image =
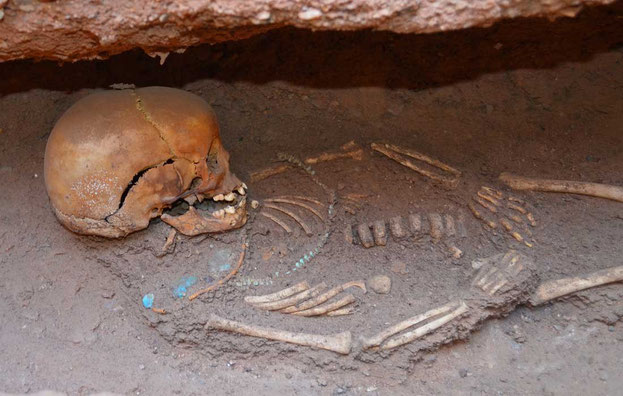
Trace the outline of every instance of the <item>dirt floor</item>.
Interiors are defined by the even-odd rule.
[[[540,280],[556,279],[623,264],[623,204],[596,198],[557,194],[512,192],[496,179],[501,172],[623,185],[623,3],[584,12],[576,19],[511,21],[485,29],[417,36],[376,33],[315,33],[287,28],[244,41],[189,49],[183,54],[171,54],[164,64],[137,51],[103,61],[66,64],[19,62],[0,65],[0,198],[5,208],[0,215],[0,389],[11,394],[53,390],[74,394],[109,392],[130,394],[364,394],[619,394],[623,383],[623,287],[619,284],[597,288],[536,308],[520,306],[506,317],[488,319],[479,329],[455,327],[446,346],[436,342],[410,344],[388,352],[360,352],[360,338],[469,293],[474,260],[515,249],[534,261]],[[250,199],[263,200],[292,194],[318,200],[323,221],[303,207],[290,207],[311,229],[309,237],[293,219],[273,210],[291,229],[291,234],[263,215],[268,209],[263,205],[253,212],[246,228],[221,235],[177,238],[173,251],[162,252],[170,227],[157,219],[146,229],[119,241],[74,235],[59,224],[50,207],[43,180],[43,158],[47,138],[56,120],[78,99],[116,83],[175,86],[200,95],[214,107],[233,171],[248,184]],[[312,285],[324,282],[330,287],[380,274],[392,278],[390,294],[347,290],[356,298],[354,313],[346,316],[309,318],[259,310],[244,302],[244,296],[270,293],[306,280]],[[348,355],[203,329],[210,314],[283,330],[328,334],[351,331],[356,345]],[[468,208],[481,186],[490,186],[522,199],[537,223],[520,229],[530,248],[501,229],[489,230]],[[462,171],[456,188],[439,185],[369,148],[372,142],[392,143],[422,152]],[[386,245],[367,248],[346,239],[346,227],[420,214],[425,228],[419,237],[389,238]],[[342,159],[311,166],[324,189],[306,172],[296,167],[259,181],[251,179],[253,172],[277,165],[278,152],[303,159],[334,150],[351,141],[363,149],[362,159]],[[219,289],[191,301],[173,294],[186,277],[197,277],[187,292],[192,293],[224,277],[239,258],[241,234],[248,235],[249,246],[241,272]],[[433,238],[425,220],[437,212],[456,220],[457,233]],[[141,299],[153,292],[155,306],[168,312],[163,315],[144,308]],[[333,215],[327,216],[329,190],[337,194]],[[295,265],[317,247],[318,253]],[[453,258],[452,246],[464,253]],[[490,215],[497,222],[504,212]]]

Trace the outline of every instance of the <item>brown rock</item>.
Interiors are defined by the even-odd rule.
[[[369,279],[367,283],[368,283],[368,287],[378,294],[388,294],[391,289],[391,280],[388,276],[384,275],[376,275]]]
[[[386,30],[403,33],[425,33],[460,29],[476,26],[488,26],[501,19],[532,16],[546,16],[550,18],[576,15],[584,4],[609,4],[615,0],[553,0],[549,1],[513,0],[478,0],[459,2],[448,0],[417,2],[410,0],[387,1],[383,0],[290,0],[243,1],[237,0],[196,0],[188,2],[163,2],[151,0],[113,0],[97,2],[74,0],[23,3],[16,1],[7,2],[0,0],[0,9],[4,17],[0,20],[0,61],[29,58],[74,61],[82,59],[104,58],[135,48],[141,48],[150,55],[159,56],[162,62],[168,53],[203,43],[213,43],[236,39],[241,39],[279,27],[288,26],[317,30],[350,30],[367,29]]]

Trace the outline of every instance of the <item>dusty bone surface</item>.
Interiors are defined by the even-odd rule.
[[[387,1],[378,0],[326,1],[314,0],[278,1],[196,0],[189,3],[165,3],[154,1],[144,2],[139,0],[96,2],[84,2],[79,0],[44,2],[14,0],[2,5],[3,16],[0,20],[0,61],[29,58],[71,61],[106,57],[135,48],[140,48],[164,61],[168,53],[202,43],[213,43],[235,39],[241,39],[279,27],[288,26],[318,30],[353,30],[364,29],[387,30],[402,33],[427,33],[461,29],[478,26],[488,26],[503,19],[534,16],[554,18],[574,16],[586,5],[608,4],[613,0],[586,0],[582,1],[562,0],[536,2],[527,0],[497,1],[480,0],[458,3],[450,0],[414,2],[409,0]]]

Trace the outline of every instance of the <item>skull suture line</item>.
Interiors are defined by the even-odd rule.
[[[225,231],[243,226],[247,218],[246,211],[245,186],[229,169],[229,153],[222,147],[216,118],[210,106],[201,98],[183,90],[161,87],[148,87],[134,90],[115,90],[93,94],[78,101],[60,118],[51,133],[46,148],[44,169],[46,186],[54,212],[62,224],[76,233],[118,238],[148,227],[150,219],[163,215],[161,219],[187,235]],[[212,211],[208,217],[200,216],[193,206],[183,216],[175,217],[161,213],[179,199],[202,202],[206,197],[229,204],[222,209]]]

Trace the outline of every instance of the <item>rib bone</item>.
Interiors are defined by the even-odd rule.
[[[348,294],[337,301],[324,305],[313,308],[306,310],[292,313],[293,315],[309,317],[307,316],[319,316],[343,307],[354,302],[355,302],[355,298],[352,294]]]
[[[328,312],[327,311],[326,316],[340,316],[349,315],[353,313],[354,309],[352,307],[348,307],[346,308],[339,309],[332,311]]]
[[[271,302],[256,304],[252,304],[257,308],[271,311],[278,310],[297,304],[297,303],[316,296],[326,288],[326,284],[323,282],[311,288],[300,293],[284,299]]]
[[[323,220],[323,218],[321,214],[314,208],[304,203],[293,200],[286,198],[272,198],[270,199],[265,199],[264,202],[271,203],[284,203],[293,205],[301,207],[308,210],[318,217],[319,219]]]
[[[264,208],[272,209],[283,213],[289,216],[297,222],[303,229],[308,236],[312,236],[312,232],[311,230],[303,220],[297,215],[289,210],[283,208],[279,206],[277,206],[273,204],[264,204]]]
[[[346,355],[350,352],[352,343],[352,337],[349,331],[331,335],[321,335],[302,333],[297,333],[269,328],[244,324],[236,321],[228,320],[212,314],[205,326],[206,329],[213,329],[233,332],[245,335],[290,343],[298,345],[306,346],[323,349]]]
[[[585,195],[614,200],[619,202],[623,202],[623,187],[596,183],[572,181],[531,178],[524,177],[506,173],[502,173],[499,177],[499,179],[514,189],[519,190],[568,193]]]
[[[315,199],[309,197],[303,196],[283,196],[282,198],[288,199],[292,199],[301,200],[309,202],[316,204],[320,206],[325,206],[323,203]]]
[[[303,302],[295,306],[290,306],[280,311],[283,313],[292,313],[309,309],[314,307],[325,302],[347,289],[351,287],[358,287],[364,291],[364,293],[367,292],[365,282],[361,280],[357,280],[359,281],[354,281],[345,283],[339,286],[333,288],[328,291],[309,300]]]
[[[260,216],[261,215],[271,220],[283,228],[286,232],[286,233],[290,234],[292,231],[290,227],[282,221],[273,215],[269,213],[264,212],[260,212]]]
[[[244,300],[250,304],[255,304],[271,302],[277,301],[291,296],[295,294],[303,291],[309,289],[309,285],[307,281],[304,281],[290,287],[274,293],[260,296],[246,296]]]
[[[611,283],[623,281],[623,266],[618,266],[594,272],[594,273],[580,277],[573,277],[550,281],[544,283],[540,285],[530,299],[530,303],[536,306],[557,298],[586,289]]]

